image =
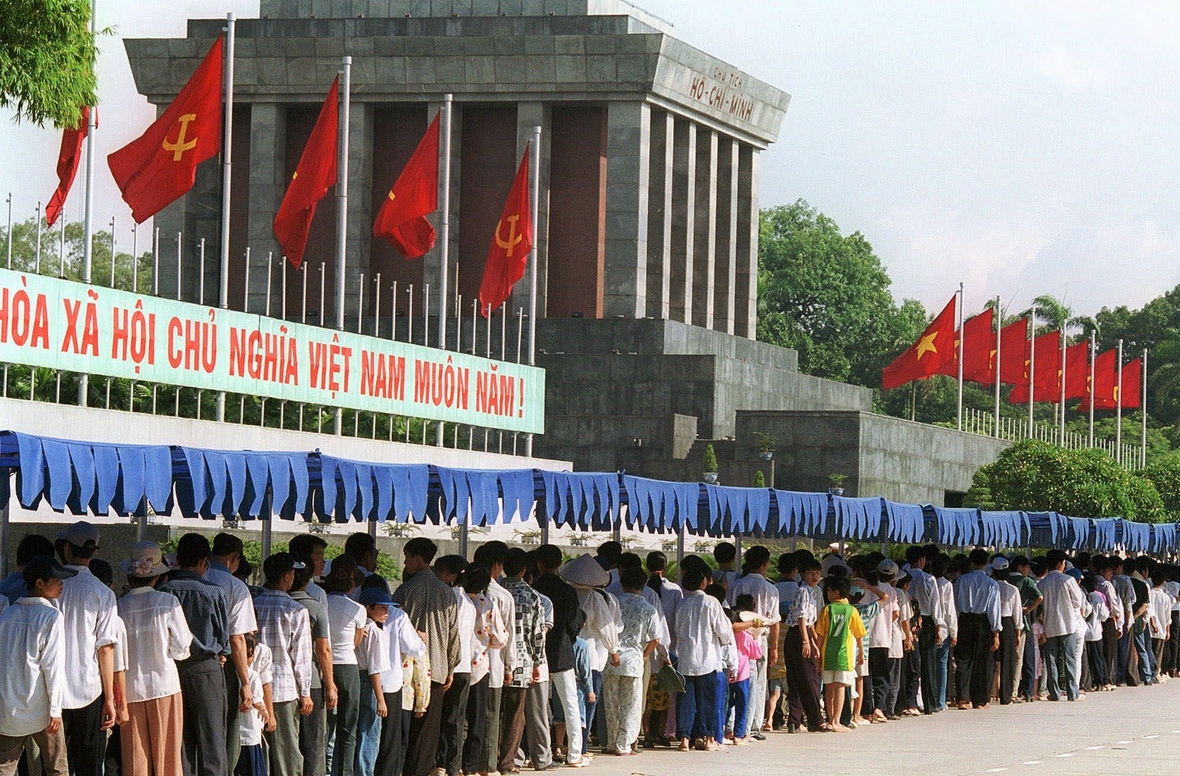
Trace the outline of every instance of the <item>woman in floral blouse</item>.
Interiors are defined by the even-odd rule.
[[[477,610],[473,643],[470,685],[466,712],[467,732],[463,752],[463,774],[478,774],[486,726],[487,699],[489,684],[489,651],[502,649],[507,645],[510,635],[500,612],[487,595],[490,579],[490,570],[481,566],[472,566],[467,568],[461,584]]]

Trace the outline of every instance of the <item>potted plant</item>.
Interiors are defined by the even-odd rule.
[[[718,466],[714,448],[710,442],[705,449],[703,460],[703,477],[705,482],[714,484],[718,482],[719,477],[718,472]]]
[[[840,473],[833,473],[828,476],[831,485],[828,490],[832,495],[841,496],[844,494],[844,484],[847,479],[847,475]]]
[[[777,439],[771,435],[761,432],[755,432],[756,445],[758,449],[760,458],[765,461],[769,461],[773,459],[777,441]]]
[[[757,470],[752,480],[752,487],[759,488],[766,488],[766,483],[765,476],[761,470]]]

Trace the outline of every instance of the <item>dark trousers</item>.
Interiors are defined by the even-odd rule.
[[[327,726],[327,712],[324,699],[324,692],[322,688],[311,688],[310,693],[314,708],[310,715],[301,718],[299,729],[299,747],[303,757],[303,776],[323,776],[327,773],[326,756]]]
[[[1113,616],[1102,623],[1102,648],[1104,663],[1104,670],[1102,675],[1104,683],[1113,684],[1118,661],[1118,646],[1119,638]]]
[[[1127,617],[1124,623],[1124,630],[1118,641],[1117,665],[1114,676],[1116,684],[1134,686],[1138,684],[1137,680],[1129,669],[1133,650],[1131,645],[1133,640],[1132,632],[1134,623]]]
[[[890,716],[891,708],[886,705],[889,696],[890,672],[889,647],[871,647],[868,654],[869,666],[869,679],[871,683],[871,693],[866,691],[866,695],[871,695],[873,699],[873,708],[879,710],[886,716]]]
[[[918,636],[918,645],[921,675],[921,691],[922,711],[927,714],[933,713],[938,707],[937,689],[938,685],[938,648],[939,644],[936,624],[932,616],[925,615],[921,616],[921,626]]]
[[[819,672],[816,654],[805,660],[802,655],[802,639],[799,626],[794,626],[787,629],[784,648],[788,685],[789,722],[796,727],[801,727],[805,719],[809,730],[818,730],[824,722],[820,712],[819,695]]]
[[[466,724],[466,734],[462,750],[462,770],[464,774],[475,774],[482,769],[482,757],[487,726],[487,707],[490,676],[486,676],[478,682],[470,685],[468,692],[465,714]]]
[[[231,656],[227,661],[223,668],[227,702],[226,711],[226,734],[227,763],[235,764],[239,762],[240,748],[240,734],[239,711],[241,683]],[[256,704],[263,699],[255,699]]]
[[[471,673],[454,673],[451,687],[444,693],[439,741],[435,767],[444,768],[450,776],[456,776],[461,769],[464,746],[464,734]]]
[[[209,656],[178,662],[183,705],[183,732],[182,765],[185,776],[226,776],[230,767],[227,760],[226,741],[227,697],[224,674],[218,658]]]
[[[389,715],[382,721],[378,752],[373,776],[397,776],[400,770],[404,749],[404,740],[402,736],[403,718],[401,691],[383,693]]]
[[[955,648],[957,671],[958,701],[962,703],[968,700],[977,708],[989,703],[991,683],[995,664],[991,654],[992,633],[987,615],[962,612],[959,621],[958,642]]]
[[[1000,647],[995,656],[995,661],[999,669],[1000,680],[998,693],[1001,705],[1007,705],[1011,703],[1016,679],[1015,674],[1016,651],[1017,645],[1017,628],[1016,621],[1011,617],[1002,617],[1003,629],[1000,635]]]
[[[332,668],[333,680],[338,693],[337,708],[328,714],[328,734],[333,735],[335,743],[332,753],[330,773],[334,776],[353,776],[355,764],[358,724],[361,698],[360,687],[360,675],[356,665],[334,664]]]
[[[917,650],[906,651],[901,661],[901,681],[898,696],[894,707],[895,713],[899,715],[909,709],[916,709],[918,705],[919,684],[921,675],[921,662]]]
[[[1030,629],[1025,635],[1019,694],[1031,700],[1037,697],[1036,659],[1038,654],[1039,646],[1036,638]]]
[[[512,770],[517,751],[520,747],[525,725],[524,707],[528,688],[505,685],[502,689],[501,704],[499,760],[497,770],[501,773],[507,773]]]
[[[443,703],[445,695],[442,683],[431,682],[430,701],[424,716],[412,718],[405,766],[403,770],[404,776],[427,776],[434,767],[439,746],[442,719]]]
[[[75,776],[102,776],[107,744],[107,732],[101,729],[104,698],[101,694],[96,700],[86,706],[76,709],[63,709],[62,720],[68,762],[71,770]]]
[[[1106,661],[1103,648],[1103,641],[1085,641],[1085,651],[1090,673],[1090,682],[1087,689],[1099,690],[1106,684]]]

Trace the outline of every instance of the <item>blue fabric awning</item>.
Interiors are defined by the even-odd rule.
[[[555,472],[546,471],[541,473],[544,486],[544,498],[547,515],[557,525],[566,525],[587,530],[604,531],[613,529],[621,504],[619,474]]]
[[[770,490],[765,488],[745,488],[705,484],[708,514],[708,534],[717,537],[732,535],[765,535],[769,523],[770,509]]]
[[[318,458],[320,462],[318,484],[322,495],[316,499],[315,511],[321,520],[343,523],[351,520],[370,521],[422,522],[426,519],[430,470],[426,464],[414,464],[404,465],[361,462],[320,454]]]
[[[779,490],[775,489],[774,494],[777,507],[779,535],[784,536],[796,535],[800,536],[825,535],[828,530],[828,515],[831,497],[826,493],[810,493]]]
[[[947,508],[930,506],[929,508],[933,513],[937,522],[938,530],[938,541],[943,544],[957,546],[966,546],[979,544],[981,529],[978,509],[972,508]]]
[[[1116,530],[1118,518],[1103,518],[1092,520],[1093,533],[1092,548],[1097,551],[1105,553],[1113,551],[1117,543]]]
[[[834,507],[836,522],[835,532],[844,539],[875,540],[879,538],[884,507],[884,500],[878,497],[868,498],[854,498],[839,496],[832,496],[831,500]]]
[[[9,431],[0,432],[0,468],[16,468],[18,501],[24,509],[36,509],[43,499],[56,511],[82,516],[87,514],[106,515],[111,511],[124,516],[140,513],[149,505],[158,514],[170,514],[172,494],[172,474],[169,447],[161,445],[116,445],[56,439]]]
[[[888,538],[893,542],[918,543],[923,541],[926,527],[925,512],[921,505],[903,504],[885,500],[884,504],[886,510],[889,526]]]
[[[672,533],[680,531],[680,525],[696,521],[699,507],[700,487],[697,483],[682,483],[657,480],[628,475],[624,475],[621,497],[627,505],[626,522],[629,527],[656,533]]]
[[[296,514],[310,516],[310,481],[307,453],[209,450],[191,447],[173,447],[171,451],[172,467],[178,503],[184,516],[211,519],[229,516],[250,519],[277,514],[292,520]]]
[[[984,545],[1003,547],[1016,547],[1026,545],[1029,532],[1029,523],[1027,514],[1021,511],[988,511],[980,510],[980,518]]]

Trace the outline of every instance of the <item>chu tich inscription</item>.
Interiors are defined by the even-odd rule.
[[[690,99],[704,103],[714,109],[746,122],[751,122],[754,109],[754,100],[741,92],[744,83],[742,76],[739,72],[716,66],[709,74],[693,73],[688,95]]]

